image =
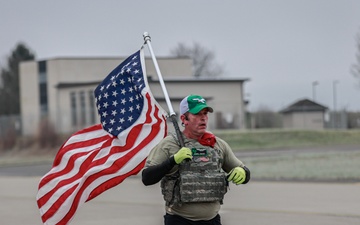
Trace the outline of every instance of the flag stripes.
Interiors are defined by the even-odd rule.
[[[136,174],[143,168],[145,160],[150,150],[167,134],[166,125],[166,119],[161,108],[152,98],[151,94],[146,92],[144,108],[145,116],[141,117],[133,126],[128,128],[128,132],[121,132],[117,138],[103,130],[100,124],[85,129],[74,134],[60,149],[54,161],[53,168],[41,180],[37,197],[37,201],[44,224],[67,224],[73,217],[78,207],[85,202],[92,199],[108,189],[113,187],[120,183],[127,177],[131,175]]]

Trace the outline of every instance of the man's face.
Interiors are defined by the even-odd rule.
[[[202,110],[197,114],[194,114],[188,113],[188,120],[184,122],[185,124],[185,128],[186,132],[188,132],[193,136],[199,137],[203,135],[206,131],[208,120],[208,109],[206,108]]]

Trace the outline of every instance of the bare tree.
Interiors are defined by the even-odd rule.
[[[254,126],[256,128],[280,128],[282,125],[281,119],[281,115],[279,113],[275,112],[269,107],[264,105],[260,105],[256,112],[253,113],[254,123],[255,123]]]
[[[356,55],[356,63],[352,65],[351,70],[351,72],[353,75],[358,81],[358,86],[360,89],[360,33],[358,33],[356,37],[357,54]]]
[[[216,77],[224,75],[224,70],[222,66],[221,66],[215,62],[215,54],[209,50],[197,43],[193,43],[193,46],[188,46],[183,43],[179,43],[175,48],[170,51],[170,55],[171,54],[176,57],[190,57],[193,61],[193,76],[197,78],[202,77]]]

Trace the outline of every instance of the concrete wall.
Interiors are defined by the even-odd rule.
[[[99,122],[96,108],[90,106],[90,96],[95,88],[97,83],[104,79],[123,59],[119,58],[115,59],[111,58],[97,59],[93,58],[83,59],[74,58],[54,59],[47,60],[46,74],[47,78],[48,110],[48,117],[58,132],[63,133],[74,132],[94,124],[91,122],[91,117],[95,111],[96,124]],[[179,104],[182,98],[190,94],[198,94],[208,98],[208,104],[214,108],[215,112],[209,115],[209,129],[220,128],[228,128],[245,129],[244,117],[245,109],[243,101],[243,82],[239,80],[217,81],[197,80],[192,83],[191,68],[192,64],[190,59],[158,58],[158,62],[175,112],[178,114],[179,109]],[[25,62],[20,64],[21,112],[23,132],[24,135],[33,135],[35,130],[38,130],[38,126],[40,121],[40,111],[38,71],[38,62],[35,61],[31,62]],[[80,112],[79,107],[77,109],[77,119],[85,118],[82,124],[79,120],[77,125],[72,124],[72,120],[71,93],[75,93],[78,106],[81,92],[85,94],[85,103],[86,113]],[[168,112],[168,108],[164,99],[164,95],[159,82],[149,80],[150,88],[154,96],[163,108]],[[153,80],[157,80],[157,76],[151,59],[146,59],[147,75],[154,75]],[[77,86],[59,88],[58,84],[82,84]],[[84,85],[87,81],[94,84]],[[223,127],[218,124],[225,124]],[[169,126],[170,130],[173,126]]]
[[[38,130],[38,126],[40,121],[40,106],[39,87],[38,74],[37,63],[33,62],[22,62],[20,68],[19,84],[20,88],[20,104],[22,127],[22,134],[36,134]]]
[[[294,112],[292,113],[288,113],[283,116],[283,124],[284,128],[299,129],[307,129],[311,130],[324,129],[324,113],[322,112]]]

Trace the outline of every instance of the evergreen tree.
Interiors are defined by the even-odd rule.
[[[20,62],[30,60],[34,60],[35,56],[27,47],[25,44],[19,42],[11,54],[7,59],[7,67],[1,69],[1,74],[0,80],[1,78],[0,97],[0,115],[5,115],[20,114],[20,106],[19,83],[19,66]]]

